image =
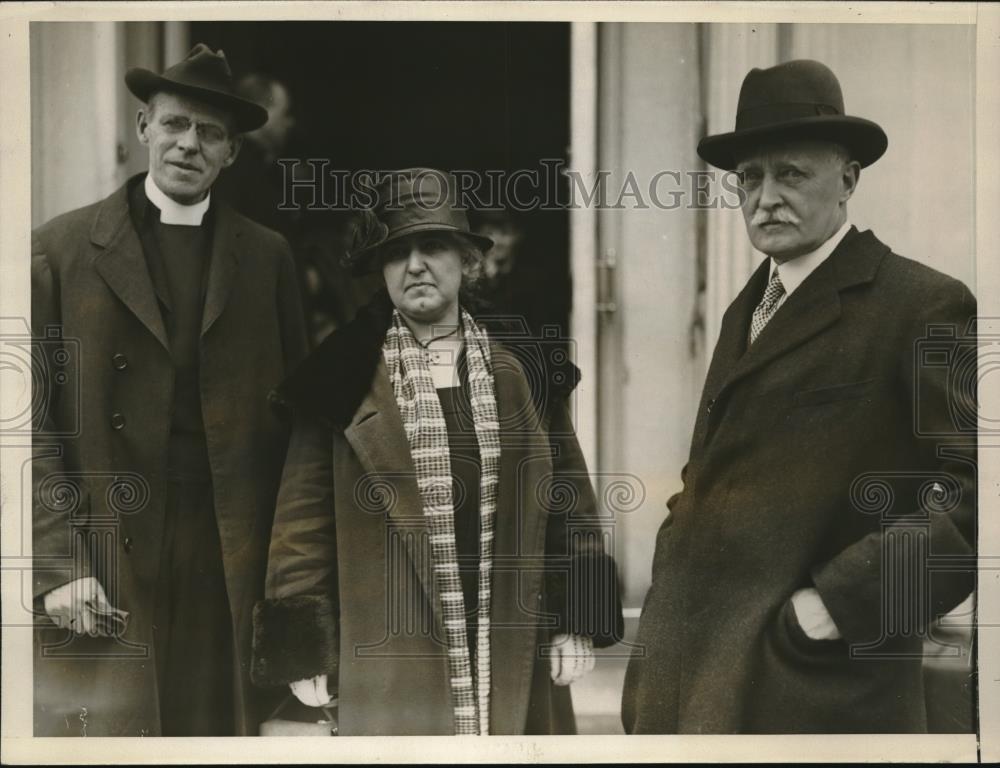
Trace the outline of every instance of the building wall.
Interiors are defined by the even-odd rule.
[[[31,114],[32,228],[60,214],[103,198],[120,186],[128,177],[147,168],[148,156],[135,133],[135,115],[141,103],[127,91],[123,77],[129,67],[142,67],[157,71],[180,60],[188,50],[188,24],[184,22],[35,22],[30,25]]]
[[[113,23],[35,23],[30,25],[29,47],[30,51],[32,119],[31,124],[32,226],[36,226],[61,213],[93,202],[108,194],[120,184],[123,177],[116,150],[123,134],[119,116],[123,88],[109,88],[119,68],[121,26]]]
[[[975,27],[964,25],[791,25],[788,49],[783,58],[814,57],[829,65],[837,74],[843,88],[846,112],[873,120],[882,126],[890,139],[886,155],[862,173],[859,188],[848,206],[849,216],[861,229],[870,228],[898,253],[928,264],[967,283],[975,293],[975,133]]]
[[[608,205],[597,213],[600,255],[614,260],[614,311],[602,313],[599,323],[599,369],[598,490],[608,510],[616,512],[616,547],[628,607],[638,607],[648,585],[655,535],[665,512],[664,501],[680,488],[679,472],[687,451],[702,364],[700,347],[691,343],[697,296],[697,211],[683,204],[669,210],[654,206],[648,195],[650,181],[659,171],[685,171],[699,167],[695,151],[700,110],[698,29],[690,24],[614,24],[600,27],[601,61],[598,168],[610,171]],[[621,209],[613,207],[631,172],[648,207],[641,208],[626,198]],[[672,191],[683,190],[685,175],[679,186],[667,177],[660,186],[660,201],[669,204]]]

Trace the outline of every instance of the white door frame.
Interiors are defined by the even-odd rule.
[[[572,309],[570,319],[570,331],[573,342],[571,353],[584,374],[575,392],[574,408],[576,432],[588,467],[592,473],[598,472],[597,459],[598,378],[597,363],[597,288],[596,284],[597,232],[596,210],[590,206],[570,208],[570,261],[572,280]],[[598,145],[598,24],[594,22],[572,22],[571,27],[571,72],[570,167],[589,186],[593,183],[597,169]]]

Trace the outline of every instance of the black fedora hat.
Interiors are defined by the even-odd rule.
[[[459,234],[470,240],[485,252],[493,246],[493,240],[471,231],[465,208],[457,197],[458,184],[453,174],[430,168],[409,168],[387,173],[376,186],[376,203],[373,209],[360,212],[355,219],[354,243],[345,256],[345,265],[360,275],[372,268],[371,257],[379,246],[415,233],[437,231]]]
[[[864,168],[879,159],[887,148],[888,140],[882,128],[871,120],[845,115],[842,91],[835,74],[824,64],[811,60],[794,60],[765,69],[754,68],[746,76],[741,87],[734,131],[702,138],[697,148],[698,153],[706,162],[728,171],[736,167],[738,153],[775,139],[796,138],[834,141],[846,147],[853,158]]]
[[[231,71],[225,56],[221,50],[216,52],[200,42],[194,46],[185,59],[169,68],[161,76],[142,68],[132,68],[125,74],[125,82],[130,91],[143,102],[148,102],[153,93],[164,91],[192,97],[223,108],[233,115],[239,133],[255,130],[267,122],[268,116],[265,107],[236,95]]]

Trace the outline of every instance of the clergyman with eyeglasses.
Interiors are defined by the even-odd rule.
[[[928,729],[920,655],[934,619],[964,601],[975,584],[976,443],[974,298],[965,284],[892,252],[871,231],[852,227],[847,209],[862,172],[885,153],[889,139],[871,120],[846,115],[839,81],[823,63],[801,59],[749,72],[741,88],[735,131],[703,138],[697,151],[709,164],[738,174],[748,238],[767,257],[725,313],[699,407],[682,491],[668,502],[670,513],[658,532],[652,578],[624,688],[623,721],[629,733],[785,733],[920,732]],[[935,355],[920,354],[929,342]]]
[[[252,607],[262,595],[270,526],[287,440],[286,429],[268,405],[268,394],[306,353],[306,338],[292,255],[286,240],[213,199],[211,189],[221,170],[235,161],[243,135],[266,122],[267,110],[236,95],[226,56],[199,44],[179,63],[160,74],[133,68],[124,77],[129,90],[143,102],[135,128],[149,152],[149,171],[132,178],[106,199],[55,218],[34,232],[32,254],[32,331],[51,351],[53,338],[73,339],[80,354],[59,371],[80,381],[79,399],[55,396],[58,388],[40,374],[42,398],[36,398],[33,479],[33,595],[40,621],[35,633],[35,735],[146,736],[213,736],[254,734],[270,702],[261,702],[249,679]],[[47,491],[56,481],[73,485],[74,508],[67,510]]]

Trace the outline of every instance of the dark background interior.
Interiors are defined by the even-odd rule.
[[[331,169],[354,171],[366,169],[385,170],[416,166],[481,171],[539,169],[541,159],[566,159],[569,140],[569,25],[561,23],[273,22],[196,22],[191,25],[192,40],[223,49],[236,76],[255,71],[284,81],[291,94],[296,124],[286,156],[328,159]],[[561,210],[518,213],[516,217],[525,234],[516,267],[521,285],[535,286],[535,295],[528,298],[537,323],[567,325],[570,291],[567,212]]]

